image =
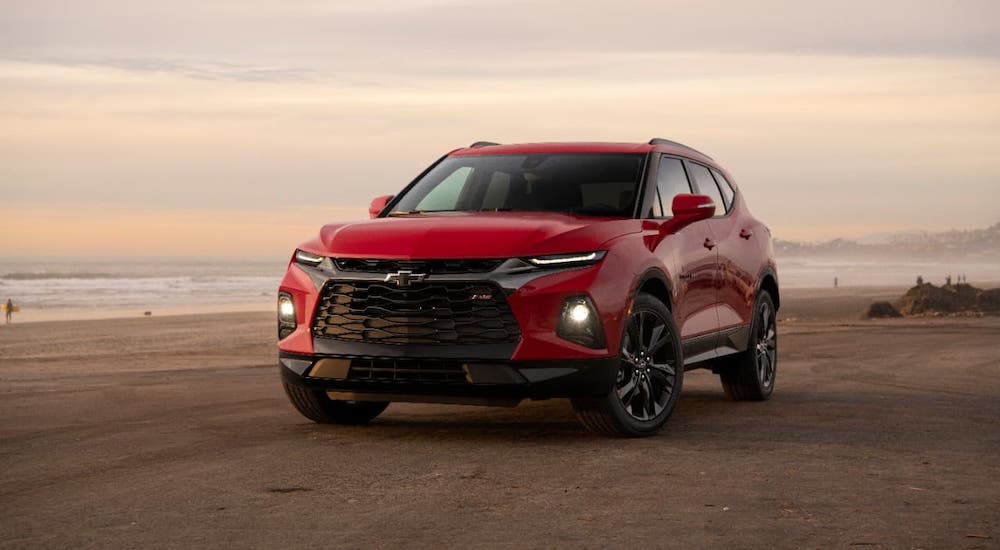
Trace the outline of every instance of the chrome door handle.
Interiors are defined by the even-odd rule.
[[[748,240],[753,236],[753,231],[751,230],[746,229],[742,229],[739,234],[739,237]]]
[[[712,250],[716,245],[713,240],[709,239],[711,238],[706,238],[703,244],[704,247],[710,250]]]

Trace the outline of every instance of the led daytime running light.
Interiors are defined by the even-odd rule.
[[[526,260],[535,266],[555,266],[575,264],[584,264],[597,262],[604,257],[605,251],[594,251],[594,252],[574,254],[554,255],[529,258]]]
[[[301,250],[297,250],[295,254],[295,258],[296,262],[314,266],[318,265],[325,259],[321,256],[315,255]]]

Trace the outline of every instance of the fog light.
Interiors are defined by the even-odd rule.
[[[566,299],[563,304],[557,329],[557,335],[566,340],[595,349],[602,349],[605,344],[604,332],[595,308],[588,296],[577,296]]]
[[[590,309],[584,304],[578,303],[571,306],[569,310],[569,317],[573,322],[582,323],[588,320],[590,316]]]
[[[278,297],[278,333],[279,339],[283,339],[292,333],[297,327],[297,318],[295,305],[293,297],[288,292],[279,292]]]
[[[283,320],[295,320],[295,307],[290,297],[284,296],[279,301],[279,313]]]

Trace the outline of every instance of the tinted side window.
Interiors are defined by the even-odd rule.
[[[727,212],[732,210],[734,196],[735,194],[730,184],[720,172],[714,169],[711,170],[711,171],[722,193],[725,203],[725,207]]]
[[[662,157],[660,161],[657,177],[657,186],[664,215],[668,216],[672,215],[672,205],[674,197],[679,194],[684,194],[691,193],[691,188],[681,160],[674,158],[666,157]]]
[[[718,187],[708,168],[702,165],[694,163],[687,164],[698,193],[711,197],[716,205],[716,216],[720,216],[725,214],[725,203]]]

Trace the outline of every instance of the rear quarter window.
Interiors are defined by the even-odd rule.
[[[731,185],[719,171],[712,169],[711,171],[721,191],[725,204],[726,211],[729,212],[732,210],[735,193]]]

